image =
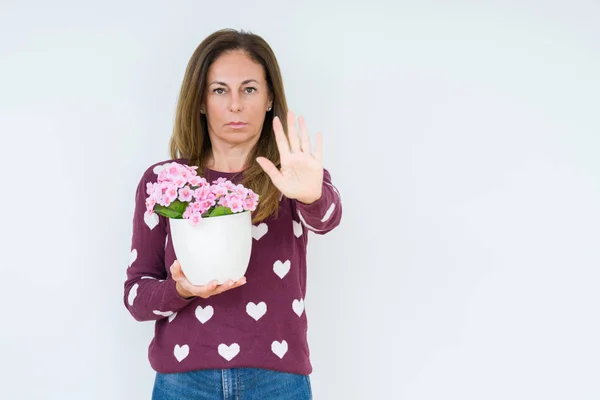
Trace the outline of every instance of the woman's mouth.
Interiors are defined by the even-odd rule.
[[[232,121],[227,124],[227,126],[229,126],[233,128],[237,128],[237,129],[245,127],[247,124],[247,123],[239,121]]]

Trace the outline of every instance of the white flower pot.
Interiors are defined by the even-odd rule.
[[[195,285],[204,285],[215,279],[222,283],[230,279],[235,281],[244,276],[247,270],[250,258],[252,246],[251,215],[249,211],[229,215],[204,218],[195,226],[187,219],[169,219],[171,237],[176,257],[180,264],[183,272],[191,283]]]

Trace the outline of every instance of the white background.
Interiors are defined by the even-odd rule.
[[[2,193],[2,319],[0,333],[0,396],[4,399],[149,399],[154,377],[146,356],[154,325],[136,322],[123,307],[122,292],[128,262],[134,191],[142,172],[152,163],[166,159],[176,101],[184,69],[195,47],[212,31],[225,27],[250,30],[266,38],[279,58],[291,110],[306,117],[311,134],[323,131],[325,163],[343,196],[343,225],[326,237],[311,236],[307,306],[315,399],[463,399],[600,399],[599,245],[600,233],[600,2],[586,1],[360,2],[215,2],[185,1],[20,2],[3,0],[0,9],[0,128],[4,183]]]

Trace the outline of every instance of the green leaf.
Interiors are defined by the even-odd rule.
[[[175,209],[176,210],[169,208],[171,207],[165,207],[161,205],[156,204],[154,207],[154,211],[158,214],[168,218],[181,219],[182,219],[183,212],[181,212]]]
[[[187,208],[188,204],[189,203],[182,202],[179,200],[175,200],[170,204],[168,208],[171,210],[176,211],[182,214],[184,213]]]
[[[157,204],[156,204],[154,208],[155,212],[159,214],[168,218],[181,219],[183,218],[183,214],[186,209],[188,204],[180,201],[181,200],[175,200],[167,207]]]
[[[216,206],[208,215],[208,217],[211,217],[220,216],[233,214],[233,213],[229,208],[222,206]]]

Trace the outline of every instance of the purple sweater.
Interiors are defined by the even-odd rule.
[[[154,337],[150,343],[148,352],[151,368],[161,373],[180,372],[210,368],[254,367],[309,375],[312,371],[307,340],[307,319],[304,303],[306,292],[306,253],[309,229],[317,234],[325,234],[339,225],[342,213],[341,199],[338,191],[332,183],[329,172],[325,169],[322,198],[309,205],[285,197],[281,198],[278,219],[271,218],[252,228],[253,244],[245,285],[205,299],[198,297],[184,300],[177,292],[169,268],[176,258],[169,233],[169,219],[162,216],[145,217],[146,182],[155,182],[161,165],[173,161],[185,163],[181,158],[154,164],[145,171],[137,188],[136,194],[130,262],[124,287],[124,305],[137,321],[155,321]],[[234,174],[208,170],[204,177],[211,182],[220,177],[231,179]]]

